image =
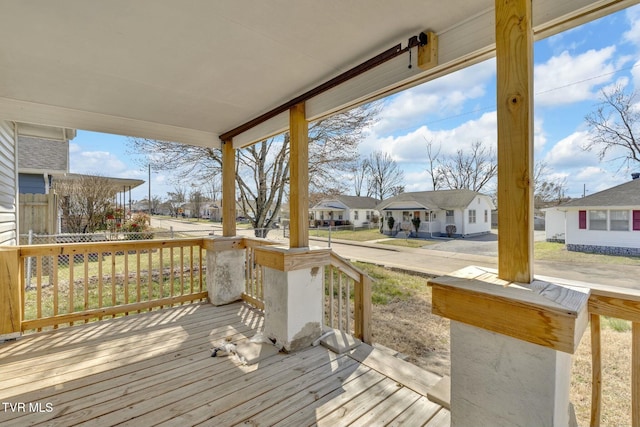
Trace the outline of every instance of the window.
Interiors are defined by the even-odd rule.
[[[487,223],[488,223],[488,210],[485,209],[484,212],[484,222]]]
[[[446,222],[447,224],[451,224],[455,223],[454,212],[453,210],[447,210],[446,213]]]
[[[610,210],[610,231],[629,231],[629,211],[625,210]]]
[[[409,211],[404,211],[402,212],[403,222],[406,222],[410,220],[410,215]]]
[[[476,222],[476,210],[469,210],[468,213],[468,220],[469,224],[475,224]]]
[[[354,220],[358,220],[359,218],[359,212],[360,211],[356,210],[354,212]]]
[[[640,210],[634,210],[633,213],[633,230],[638,231],[640,231]]]
[[[390,211],[386,211],[386,217],[390,217],[392,216],[392,212]]]
[[[589,230],[607,230],[607,210],[589,210]]]
[[[371,211],[366,211],[366,220],[370,220],[371,218]]]
[[[586,229],[587,227],[586,215],[586,211],[582,210],[580,211],[579,212],[579,229]]]

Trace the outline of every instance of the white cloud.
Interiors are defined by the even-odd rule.
[[[70,170],[75,173],[91,174],[109,177],[121,177],[122,172],[127,171],[129,167],[116,156],[107,151],[83,151],[77,148],[71,150],[71,146],[76,144],[70,144]]]
[[[631,7],[626,10],[626,18],[630,25],[629,31],[624,32],[622,36],[623,40],[640,47],[640,4],[635,6]]]
[[[476,120],[470,120],[455,128],[444,130],[433,130],[424,125],[417,129],[403,135],[382,137],[372,134],[360,145],[360,152],[364,157],[373,151],[383,151],[389,153],[397,163],[404,163],[427,162],[427,157],[426,149],[428,140],[434,143],[434,149],[440,148],[440,155],[452,155],[459,149],[464,149],[474,142],[479,141],[490,144],[495,148],[497,138],[496,115],[495,111],[484,114]]]
[[[556,143],[547,153],[544,159],[545,163],[554,170],[563,169],[583,168],[600,164],[596,153],[583,150],[588,139],[588,132],[577,131]]]
[[[473,99],[479,99],[486,95],[486,87],[493,82],[495,75],[495,60],[489,60],[402,92],[386,100],[381,115],[380,120],[373,129],[376,134],[384,136],[392,132],[407,131],[427,122],[460,113],[466,102]]]
[[[592,50],[573,56],[567,51],[551,58],[545,63],[536,65],[534,69],[535,93],[536,105],[543,106],[568,104],[596,98],[598,86],[611,81],[615,67],[614,62],[621,59],[613,57],[616,51],[615,45],[598,50]]]

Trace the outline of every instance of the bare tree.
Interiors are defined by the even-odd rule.
[[[489,183],[493,180],[497,173],[497,159],[494,150],[490,148],[486,148],[480,141],[476,141],[471,145],[470,149],[464,151],[461,149],[456,152],[456,154],[447,159],[440,162],[442,172],[441,176],[443,186],[450,189],[468,189],[479,192]]]
[[[77,175],[63,178],[57,178],[54,184],[54,191],[59,195],[59,207],[62,212],[64,231],[78,233],[93,232],[106,227],[106,216],[113,211],[113,200],[117,191],[108,178],[97,176]]]
[[[640,160],[640,141],[638,137],[640,133],[640,110],[638,106],[638,92],[625,93],[624,87],[618,85],[610,90],[601,92],[602,100],[595,110],[586,116],[585,119],[590,130],[590,138],[585,147],[586,150],[597,149],[600,160],[604,160],[610,152],[613,156],[612,161],[620,161],[620,168],[629,168],[632,164],[636,165]]]
[[[202,193],[199,189],[195,189],[190,192],[189,197],[189,202],[192,208],[191,216],[194,217],[199,218],[200,216],[201,209],[204,203],[204,197]]]
[[[392,195],[396,195],[403,191],[404,172],[400,169],[395,161],[388,153],[380,151],[375,151],[370,154],[368,160],[370,176],[369,175],[370,194],[379,200],[382,200]]]
[[[429,140],[424,139],[427,143],[427,161],[428,165],[426,170],[431,178],[432,188],[434,192],[439,189],[441,185],[443,178],[441,170],[439,167],[439,161],[438,159],[440,155],[441,146],[439,143],[437,149],[434,146],[433,141]]]
[[[180,207],[186,202],[186,197],[187,193],[185,188],[179,185],[174,187],[174,192],[168,192],[168,198],[167,202],[168,202],[171,208],[173,215],[177,216],[179,212]]]
[[[359,197],[362,196],[371,197],[371,187],[369,183],[370,166],[368,158],[364,158],[357,161],[353,166],[351,171],[353,178],[354,189],[355,195]],[[367,194],[363,193],[363,188],[366,193]]]
[[[377,119],[379,104],[368,104],[312,123],[309,127],[309,170],[310,192],[324,194],[344,188],[343,175],[349,171],[358,156],[357,148],[366,130]],[[268,228],[278,215],[289,181],[289,135],[280,136],[238,151],[236,182],[241,204],[250,217],[255,228]],[[221,151],[212,148],[187,146],[169,142],[135,138],[131,138],[130,143],[135,152],[150,157],[144,161],[151,164],[154,170],[173,170],[179,179],[187,178],[205,183],[220,174],[222,161]]]
[[[249,215],[254,228],[264,228],[268,230],[277,219],[281,208],[287,184],[289,180],[289,135],[285,134],[283,142],[273,138],[251,146],[239,152],[237,158],[237,167],[238,173],[236,177],[240,195],[240,201],[243,211]],[[275,153],[275,158],[269,157]]]
[[[548,166],[545,162],[541,161],[534,164],[534,205],[537,209],[542,208],[550,204],[559,204],[565,197],[567,184],[566,182],[566,178],[551,178]]]

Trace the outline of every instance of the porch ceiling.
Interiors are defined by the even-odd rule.
[[[405,0],[398,2],[383,0],[220,1],[194,0],[187,2],[155,0],[88,2],[81,0],[39,0],[24,2],[1,0],[0,11],[0,119],[169,140],[199,145],[219,146],[219,136],[296,97],[397,44],[405,48],[408,38],[426,29],[438,33],[440,66],[428,71],[408,67],[407,54],[309,101],[307,116],[312,119],[441,75],[491,56],[494,48],[493,0]],[[535,37],[547,36],[627,6],[637,1],[533,0]],[[234,146],[245,145],[286,128],[288,116],[282,114],[234,139]]]

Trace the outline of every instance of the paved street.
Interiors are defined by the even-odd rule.
[[[332,240],[331,247],[337,253],[344,258],[366,262],[438,276],[472,265],[497,268],[497,244],[495,235],[488,235],[477,238],[445,240],[426,249],[420,248],[407,248],[371,243],[363,243]],[[536,261],[534,265],[535,275],[554,277],[620,287],[640,289],[640,266],[592,264],[570,264],[548,261]],[[222,231],[219,223],[212,223],[208,221],[191,222],[180,219],[163,219],[152,217],[152,226],[166,228],[173,227],[174,231],[199,231],[221,235]],[[269,232],[268,238],[286,243],[282,230],[276,229]],[[312,237],[310,245],[325,247],[329,244],[326,239]],[[238,229],[237,234],[243,236],[254,236],[254,229]],[[536,232],[536,239],[544,238],[543,234]]]

